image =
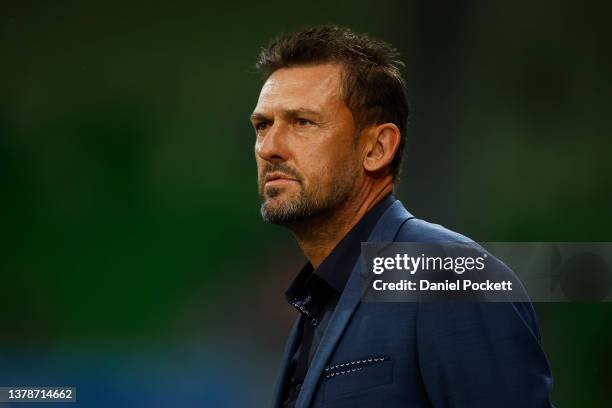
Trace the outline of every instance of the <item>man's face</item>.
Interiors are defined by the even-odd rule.
[[[259,193],[262,203],[261,214],[268,221],[288,226],[326,212],[331,212],[349,198],[358,175],[360,165],[354,136],[355,128],[352,113],[342,100],[341,67],[333,64],[278,69],[270,76],[263,86],[252,119],[256,134],[255,153],[258,170]]]

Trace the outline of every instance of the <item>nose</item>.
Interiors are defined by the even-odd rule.
[[[282,123],[277,122],[271,125],[269,129],[263,135],[258,137],[255,146],[255,152],[258,157],[270,163],[277,162],[285,162],[288,158],[287,133],[285,128]]]

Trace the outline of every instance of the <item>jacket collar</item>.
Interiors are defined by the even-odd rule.
[[[315,354],[311,362],[296,403],[296,408],[305,408],[309,406],[326,363],[345,329],[361,298],[367,286],[367,274],[362,271],[360,258],[353,267],[348,281],[343,291]],[[385,211],[368,237],[367,242],[393,242],[401,226],[410,218],[414,218],[403,206],[399,200],[395,200],[391,206]],[[288,366],[298,344],[301,315],[296,321],[291,331],[281,366],[281,370],[276,386],[274,407],[280,407],[281,402],[283,385],[287,372]]]

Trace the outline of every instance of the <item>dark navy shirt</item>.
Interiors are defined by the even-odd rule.
[[[302,335],[298,349],[293,357],[289,371],[289,378],[285,385],[283,408],[290,408],[294,407],[310,363],[327,326],[328,321],[347,282],[354,266],[361,254],[361,243],[366,241],[372,230],[385,211],[395,201],[395,197],[390,194],[373,206],[347,234],[324,260],[315,271],[310,262],[305,265],[289,287],[285,294],[288,302],[296,308],[304,317],[301,331]]]

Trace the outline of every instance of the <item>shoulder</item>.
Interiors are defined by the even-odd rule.
[[[472,243],[471,248],[484,250],[481,246],[468,237],[438,224],[433,223],[414,217],[409,213],[410,217],[403,222],[398,231],[394,239],[395,242],[452,243]],[[541,340],[536,316],[532,304],[528,302],[515,302],[483,306],[484,311],[491,311],[500,309],[509,314],[519,318],[523,325],[527,327],[533,336],[538,342]],[[508,276],[514,280],[518,280],[514,272],[493,255],[489,254],[491,259],[495,262],[495,270]],[[444,304],[436,304],[431,308],[443,307],[449,306]],[[474,305],[470,306],[463,306],[467,309],[474,308]],[[507,318],[499,321],[508,321]]]
[[[399,242],[466,242],[471,243],[475,241],[457,232],[451,230],[441,225],[429,222],[414,216],[408,211],[400,200],[396,199],[385,212],[380,219],[376,227],[370,237],[372,241]]]
[[[393,241],[420,242],[473,242],[473,240],[457,232],[453,231],[438,224],[431,223],[427,221],[417,218],[410,218],[402,225]]]

